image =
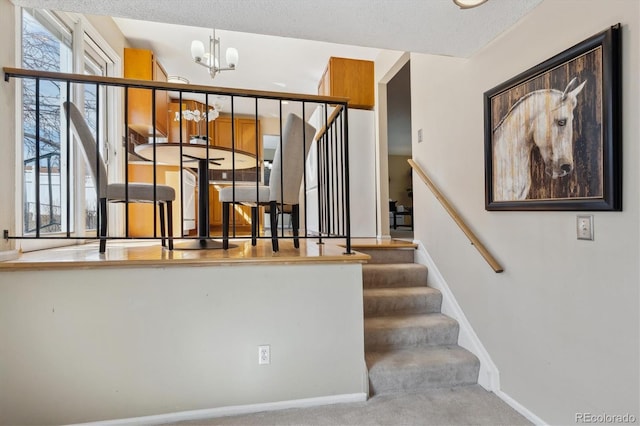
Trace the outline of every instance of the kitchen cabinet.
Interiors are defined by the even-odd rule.
[[[335,57],[331,57],[318,85],[318,94],[322,96],[331,96],[349,98],[348,104],[349,108],[358,109],[372,110],[375,104],[374,89],[374,62],[370,61]]]
[[[209,190],[209,201],[210,211],[209,209],[210,223],[211,227],[216,231],[221,230],[222,220],[222,204],[219,200],[219,190],[230,185],[226,184],[211,184]],[[234,205],[234,212],[236,228],[236,234],[244,236],[251,235],[251,206]],[[259,210],[260,230],[262,230],[264,226],[263,220],[264,214],[264,208],[260,206]],[[230,224],[233,225],[233,219],[230,218]]]
[[[235,149],[252,154],[258,154],[259,158],[262,158],[262,148],[259,122],[252,118],[246,118],[240,117],[236,118],[233,127],[231,117],[225,116],[221,116],[214,121],[215,125],[213,140],[213,145],[232,148],[232,134],[235,134]],[[256,127],[258,131],[257,133],[258,139],[258,143],[256,146]]]
[[[236,121],[236,143],[239,150],[250,153],[255,154],[256,152],[260,153],[261,149],[261,139],[259,133],[259,121],[256,126],[255,119],[237,118]],[[256,128],[257,126],[258,134],[258,144],[256,147]]]
[[[228,148],[231,150],[233,141],[232,136],[235,132],[235,146],[236,150],[242,151],[252,154],[258,153],[262,158],[262,148],[259,121],[257,123],[254,118],[236,117],[232,123],[231,116],[220,116],[213,121],[208,123],[209,131],[208,135],[211,145]],[[175,120],[176,112],[187,110],[196,110],[205,111],[204,105],[199,102],[190,100],[183,101],[181,106],[179,101],[172,100],[169,105],[168,114],[170,118],[168,140],[171,142],[180,142],[180,122]],[[197,123],[193,121],[182,120],[182,142],[187,143],[192,136],[199,135],[205,136],[206,132],[204,121]],[[256,127],[258,131],[258,143],[256,146]]]
[[[232,147],[232,136],[234,129],[232,125],[232,121],[230,117],[219,117],[214,121],[215,127],[215,134],[213,139],[213,145],[217,146],[224,147],[231,149]]]
[[[156,177],[156,184],[172,186],[176,192],[176,198],[172,205],[174,237],[180,237],[181,227],[180,221],[181,215],[180,192],[184,190],[183,199],[185,212],[184,216],[185,222],[184,227],[186,231],[195,228],[195,178],[185,175],[183,179],[184,189],[180,185],[179,166],[157,165],[155,169]],[[154,205],[150,203],[129,204],[129,237],[154,237],[153,219]],[[153,183],[154,179],[154,168],[151,162],[128,163],[128,178],[130,182]],[[161,236],[161,231],[158,213],[156,211],[157,236]],[[183,169],[184,174],[192,173]],[[187,180],[194,183],[189,186]]]
[[[124,48],[124,78],[167,82],[167,75],[164,69],[156,59],[152,51],[145,49]],[[144,137],[154,135],[153,108],[153,91],[149,89],[128,89],[128,127]],[[169,128],[168,111],[169,96],[166,90],[155,90],[155,135],[166,136]]]

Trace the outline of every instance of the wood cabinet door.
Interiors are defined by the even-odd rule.
[[[235,218],[236,230],[237,235],[250,235],[251,217],[251,207],[237,204],[233,206],[233,213]],[[210,185],[209,197],[209,204],[210,208],[209,213],[211,225],[218,226],[222,225],[222,204],[219,200],[219,193],[214,185]],[[230,219],[230,234],[233,224],[233,215]],[[260,214],[264,214],[264,207],[259,209]],[[260,222],[260,228],[263,228],[264,224]]]
[[[134,237],[154,237],[154,205],[151,203],[131,203],[128,205],[129,223],[129,236]],[[128,164],[128,178],[130,182],[149,183],[153,183],[154,166],[151,163],[147,164]],[[165,172],[169,171],[174,172],[179,171],[179,167],[175,166],[158,165],[155,167],[156,179],[156,184],[161,185],[166,184]],[[180,201],[173,203],[173,215],[180,217],[181,211]],[[160,236],[161,232],[158,209],[155,209],[156,217],[156,235]]]
[[[256,147],[256,141],[260,142],[256,137],[256,130],[259,130],[259,122],[257,126],[255,119],[238,118],[236,122],[236,145],[237,149],[249,153],[254,154],[261,151],[259,144]]]
[[[331,57],[324,73],[318,85],[318,94],[324,96],[332,96],[349,98],[349,108],[363,109],[372,110],[375,104],[374,91],[374,63],[370,61],[345,58]]]
[[[166,72],[155,59],[152,51],[143,49],[124,48],[124,77],[141,80],[152,80],[166,82],[167,78]],[[128,89],[128,124],[130,128],[145,137],[153,134],[152,112],[153,108],[153,91],[149,89]],[[169,126],[168,111],[169,98],[167,90],[156,90],[155,96],[156,134],[168,135]]]
[[[168,112],[169,96],[167,90],[156,90],[155,95],[155,109],[156,131],[164,135],[168,135]],[[167,82],[167,74],[157,61],[154,60],[152,65],[153,69],[154,81]]]
[[[213,145],[228,148],[232,148],[232,134],[233,127],[231,118],[227,117],[218,117],[214,122],[215,124],[214,129],[215,136],[213,140]]]
[[[222,204],[219,200],[219,193],[214,185],[209,185],[209,207],[210,225],[222,225]]]
[[[128,125],[137,132],[145,135],[150,132],[151,122],[151,90],[145,89],[128,89]],[[153,80],[153,71],[151,65],[153,59],[153,55],[151,51],[143,49],[124,48],[124,78],[128,78],[142,80]]]

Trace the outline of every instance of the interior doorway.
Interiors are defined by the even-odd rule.
[[[407,161],[412,157],[411,98],[411,86],[410,61],[407,61],[386,85],[387,115],[388,184],[389,202],[389,233],[392,238],[400,238],[413,239],[413,222],[414,217],[412,171]]]

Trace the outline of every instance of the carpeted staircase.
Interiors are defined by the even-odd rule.
[[[366,361],[369,371],[370,395],[401,391],[420,390],[442,387],[450,387],[477,383],[480,362],[474,355],[457,345],[459,326],[455,320],[441,313],[442,294],[437,290],[427,286],[427,267],[414,263],[415,246],[411,244],[401,245],[390,248],[382,246],[368,247],[362,246],[354,249],[371,255],[369,263],[363,266],[365,347]]]

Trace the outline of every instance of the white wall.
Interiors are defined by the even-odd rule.
[[[366,393],[364,358],[361,264],[326,264],[321,266],[305,265],[77,270],[0,272],[0,424],[59,424],[150,415],[200,409],[328,396]],[[258,345],[271,344],[271,365],[258,365]]]
[[[348,113],[349,137],[349,181],[350,207],[351,213],[350,218],[351,236],[355,238],[360,237],[376,237],[376,196],[374,183],[376,178],[375,167],[375,116],[373,111],[350,109]]]
[[[503,265],[506,272],[495,275],[424,185],[415,183],[414,200],[417,212],[415,235],[424,244],[499,369],[503,391],[550,424],[573,424],[577,412],[639,415],[639,373],[640,201],[639,100],[640,2],[634,0],[547,0],[470,60],[411,54],[413,155]],[[576,212],[490,212],[484,211],[483,92],[620,21],[623,26],[623,202],[624,212],[595,212],[595,241],[576,241]],[[417,129],[424,129],[424,142],[417,145]]]
[[[348,109],[349,179],[350,229],[352,238],[366,238],[376,237],[376,215],[377,203],[375,183],[376,179],[376,162],[375,117],[374,112],[360,109]],[[305,213],[301,212],[301,217],[307,216],[307,225],[310,232],[318,232],[319,227],[318,204],[318,186],[316,143],[311,146],[310,154],[307,159],[307,184],[306,188],[308,205]],[[322,108],[318,108],[308,121],[318,129],[322,128],[324,120]],[[337,204],[337,213],[340,213],[341,202]]]

